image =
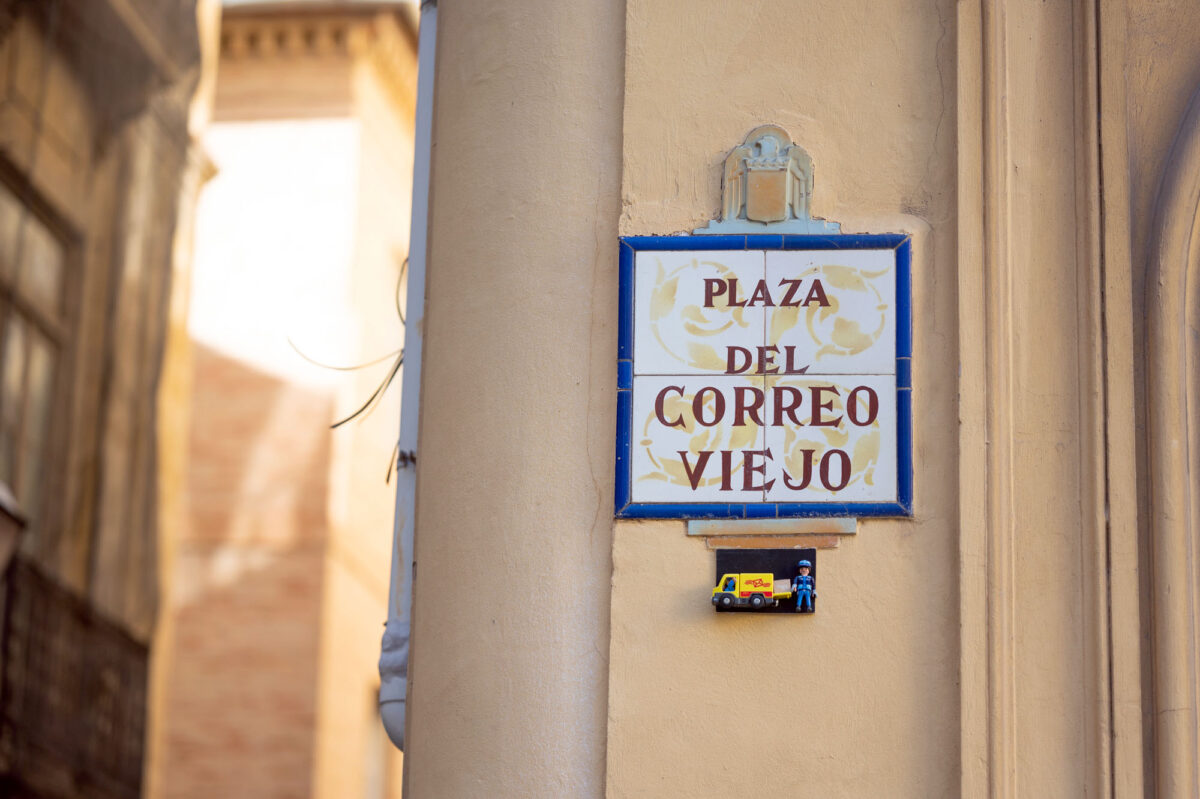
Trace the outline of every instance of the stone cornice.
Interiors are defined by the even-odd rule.
[[[277,59],[345,56],[349,54],[349,30],[356,20],[332,16],[278,17],[256,16],[236,16],[223,20],[221,38],[221,58],[226,59]]]
[[[398,106],[412,112],[414,102],[416,55],[415,31],[407,17],[392,10],[382,10],[369,4],[364,8],[351,7],[337,13],[328,10],[284,13],[258,11],[227,14],[222,22],[221,43],[221,59],[237,62],[261,61],[266,62],[296,61],[328,58],[347,58],[361,61],[372,69]]]
[[[234,58],[301,57],[358,54],[354,51],[353,32],[368,30],[375,36],[398,37],[397,46],[416,52],[416,26],[409,17],[395,8],[395,4],[378,4],[366,3],[353,6],[319,7],[296,7],[286,4],[237,6],[225,11],[222,20],[221,56]]]

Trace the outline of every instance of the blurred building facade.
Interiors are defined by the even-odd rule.
[[[449,0],[437,4],[425,315],[423,319],[411,648],[405,758],[409,799],[520,797],[1147,797],[1200,797],[1200,279],[1200,7],[1192,0],[1003,0],[735,2],[724,0]],[[706,226],[720,212],[725,157],[763,124],[779,125],[813,160],[812,213],[852,233],[904,233],[912,236],[913,517],[866,519],[820,554],[820,607],[805,620],[712,612],[715,548],[762,542],[759,520],[729,520],[720,542],[675,519],[614,519],[614,431],[618,428],[619,236],[668,236]],[[451,586],[466,586],[485,601],[446,601]],[[809,521],[781,531],[814,540]]]
[[[399,795],[401,755],[390,746],[377,717],[378,645],[387,604],[394,488],[386,483],[399,416],[399,385],[384,393],[372,411],[331,431],[330,425],[360,407],[393,370],[402,341],[403,266],[407,253],[416,62],[415,9],[406,3],[225,3],[212,120],[202,139],[216,172],[199,197],[187,329],[179,333],[179,357],[189,361],[189,431],[181,474],[185,487],[171,530],[173,561],[163,638],[164,658],[153,711],[156,725],[149,782],[151,797],[378,797]],[[373,361],[367,368],[346,371],[317,365],[349,366]]]
[[[186,205],[197,156],[187,119],[199,63],[195,0],[5,0],[0,3],[0,485],[11,496],[7,515],[23,523],[17,552],[0,581],[0,794],[24,797],[138,797],[142,790],[149,662],[159,604],[159,418],[157,401],[172,291],[173,257],[180,204]]]

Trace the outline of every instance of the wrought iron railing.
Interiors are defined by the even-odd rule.
[[[15,559],[0,589],[0,795],[62,799],[84,796],[100,799],[135,799],[140,795],[145,728],[148,649],[98,613],[95,608],[24,560]]]

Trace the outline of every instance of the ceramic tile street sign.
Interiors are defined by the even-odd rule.
[[[760,235],[623,238],[621,246],[616,515],[658,518],[770,518],[796,516],[905,516],[912,507],[910,245],[907,235]]]

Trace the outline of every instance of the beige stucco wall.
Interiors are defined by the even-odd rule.
[[[1197,12],[1189,2],[808,3],[627,0],[620,13],[601,2],[452,5],[440,7],[427,322],[417,517],[417,567],[408,777],[411,796],[717,796],[741,786],[798,796],[1141,796],[1153,789],[1151,660],[1142,403],[1143,283],[1151,218],[1165,161],[1189,98],[1200,83]],[[819,558],[821,609],[812,619],[713,615],[707,603],[714,555],[679,522],[612,522],[617,236],[688,232],[717,214],[723,157],[755,126],[769,122],[784,126],[815,161],[814,215],[842,222],[844,231],[913,233],[916,514],[911,520],[871,520]],[[450,584],[470,587],[465,603],[445,599]],[[731,718],[779,731],[754,737]],[[729,653],[766,653],[754,669]]]
[[[624,116],[623,235],[660,234],[696,228],[715,215],[720,196],[720,164],[726,152],[759,123],[781,123],[810,154],[815,165],[814,215],[843,222],[843,231],[913,233],[916,514],[912,521],[861,520],[858,535],[819,555],[821,609],[813,618],[714,616],[706,601],[713,579],[713,554],[679,522],[620,522],[615,528],[609,716],[608,796],[661,796],[714,796],[743,780],[771,793],[804,796],[952,796],[957,789],[956,495],[954,180],[954,90],[953,71],[953,4],[754,4],[733,16],[722,2],[693,3],[685,20],[663,3],[628,2]]]
[[[957,782],[953,491],[927,491],[925,485],[954,486],[953,232],[928,226],[953,214],[952,141],[938,119],[953,111],[953,81],[932,79],[954,42],[932,9],[896,9],[864,48],[860,39],[869,9],[831,9],[824,17],[766,5],[732,19],[722,4],[697,4],[683,17],[661,4],[629,3],[624,41],[613,11],[583,2],[515,8],[441,8],[437,108],[419,493],[410,788],[416,796],[601,795],[709,795],[743,777],[781,790],[802,763],[813,784],[862,796],[916,786],[946,796]],[[613,458],[616,265],[614,207],[604,190],[616,176],[614,127],[623,119],[622,234],[669,233],[698,226],[719,205],[719,162],[749,129],[768,120],[786,125],[817,163],[816,213],[847,222],[847,229],[917,233],[920,484],[916,521],[864,523],[860,536],[822,559],[823,612],[807,626],[790,619],[714,619],[706,600],[713,563],[703,544],[685,539],[683,523],[618,523],[612,542],[612,643],[605,641]],[[719,732],[720,720],[730,712],[771,719],[782,731],[769,742]],[[716,655],[734,642],[779,652],[761,674],[746,673]],[[470,585],[475,599],[461,604],[438,598],[449,583]],[[784,733],[800,714],[815,733],[807,745]],[[878,67],[855,66],[861,81],[835,79],[871,51]],[[646,601],[646,580],[652,580],[666,600]],[[605,644],[611,660],[604,693]],[[831,40],[845,57],[830,59]]]

